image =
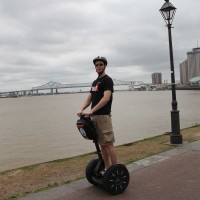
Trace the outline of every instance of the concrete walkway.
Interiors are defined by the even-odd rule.
[[[147,158],[131,164],[127,166],[130,173],[130,182],[128,188],[122,194],[112,196],[99,187],[93,186],[85,179],[84,179],[38,193],[32,194],[22,198],[19,200],[98,200],[102,199],[117,200],[121,199],[126,200],[200,200],[200,140],[192,143],[180,145],[180,146],[172,150]]]

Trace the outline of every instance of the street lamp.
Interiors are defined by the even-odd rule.
[[[171,71],[171,76],[172,94],[172,101],[171,106],[172,104],[171,119],[171,127],[172,131],[170,137],[171,144],[182,144],[182,136],[180,133],[180,127],[179,112],[177,108],[176,92],[175,83],[174,65],[173,54],[172,40],[171,31],[172,26],[171,28],[172,23],[176,10],[176,8],[168,1],[170,0],[165,0],[165,2],[162,7],[161,6],[160,12],[164,19],[168,28],[169,44],[170,61]]]

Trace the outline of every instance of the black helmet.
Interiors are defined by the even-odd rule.
[[[94,65],[97,61],[102,61],[106,66],[107,64],[107,59],[105,57],[101,57],[100,56],[96,57],[93,61]]]

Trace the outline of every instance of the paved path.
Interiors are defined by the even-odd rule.
[[[200,140],[192,143],[182,145],[172,150],[147,158],[131,164],[127,166],[130,173],[130,182],[128,187],[121,195],[111,195],[107,193],[102,189],[91,185],[84,179],[38,193],[32,194],[19,200],[98,200],[102,199],[117,200],[121,199],[126,200],[200,200]]]

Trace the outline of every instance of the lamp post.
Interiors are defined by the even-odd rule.
[[[165,0],[165,2],[162,7],[161,6],[160,12],[164,19],[168,28],[169,44],[170,61],[171,71],[171,76],[172,94],[172,101],[171,106],[172,104],[171,119],[171,129],[172,131],[170,136],[170,140],[171,144],[182,144],[182,136],[180,133],[180,128],[179,111],[177,108],[176,92],[175,83],[174,65],[173,54],[172,40],[171,31],[172,26],[171,28],[172,23],[176,10],[176,8],[168,1],[170,0]]]

